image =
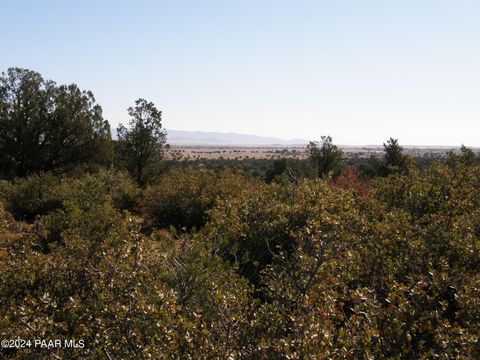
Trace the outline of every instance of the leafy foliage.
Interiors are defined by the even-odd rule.
[[[403,154],[403,148],[399,145],[398,139],[390,138],[384,146],[384,163],[381,169],[382,175],[386,176],[393,173],[404,173],[408,170],[409,158]]]
[[[59,207],[32,206],[36,215],[34,224],[27,228],[17,221],[21,234],[4,241],[5,250],[0,258],[0,292],[2,296],[0,331],[3,337],[85,339],[86,349],[18,350],[3,353],[13,358],[81,357],[86,358],[346,358],[474,358],[479,351],[480,291],[478,269],[480,262],[480,200],[477,189],[480,183],[480,167],[455,157],[447,163],[436,163],[426,171],[413,170],[373,180],[366,191],[362,191],[353,172],[327,181],[321,179],[267,184],[228,172],[198,170],[172,171],[146,190],[137,217],[123,210],[123,194],[137,188],[121,173],[109,172],[51,181]],[[2,238],[11,231],[14,220],[3,210]],[[25,183],[50,182],[50,175],[24,179]],[[1,185],[28,191],[28,186],[18,181]],[[145,234],[143,217],[153,222],[155,228]],[[198,227],[196,232],[181,232],[181,228]]]
[[[103,119],[101,107],[95,101],[93,94],[87,91],[81,91],[75,84],[58,86],[52,81],[46,81],[38,73],[25,69],[11,68],[0,77],[0,175],[7,177],[24,176],[39,171],[64,171],[81,163],[95,163],[106,164],[112,161],[113,155],[109,123]]]
[[[229,171],[222,171],[218,172],[187,169],[185,170],[174,170],[164,175],[153,185],[146,189],[142,203],[142,208],[153,226],[160,227],[172,226],[178,229],[200,228],[208,221],[208,211],[212,209],[220,199],[236,197],[244,187],[254,186],[255,185],[242,176]]]
[[[310,142],[307,148],[308,153],[309,152],[311,161],[316,168],[318,173],[318,177],[323,178],[330,174],[337,175],[340,170],[341,166],[341,162],[342,152],[337,146],[333,144],[332,138],[329,136],[321,136],[321,143],[315,142]]]
[[[145,185],[151,180],[158,176],[158,168],[159,162],[162,158],[162,149],[166,142],[166,132],[162,129],[161,118],[161,111],[157,110],[154,104],[143,99],[138,99],[135,103],[135,107],[130,107],[127,112],[131,118],[128,128],[122,125],[117,129],[118,137],[118,150],[121,160],[125,162],[127,168],[140,185]]]
[[[3,181],[0,185],[0,196],[9,212],[19,219],[32,221],[38,215],[42,215],[60,207],[62,199],[57,191],[61,180],[49,173],[38,173],[25,178],[18,178],[11,182]]]
[[[1,349],[1,357],[15,359],[141,359],[145,358],[214,359],[477,359],[480,352],[480,164],[474,152],[466,147],[425,168],[416,168],[395,138],[386,142],[384,159],[370,158],[364,166],[341,166],[341,153],[328,136],[309,146],[311,164],[298,160],[203,163],[176,163],[159,177],[159,161],[165,138],[160,121],[160,112],[150,103],[140,99],[129,111],[132,118],[130,129],[121,128],[118,145],[130,174],[113,169],[97,168],[87,163],[101,161],[90,153],[96,140],[108,147],[105,123],[92,97],[73,86],[61,88],[30,71],[12,68],[1,80],[0,147],[9,151],[0,154],[0,271],[0,335],[5,339],[85,340],[85,348]],[[59,143],[72,140],[64,154],[55,156]],[[86,145],[86,158],[77,157],[78,146]],[[43,126],[65,126],[59,133]],[[313,168],[318,176],[309,176]]]
[[[136,207],[140,196],[140,190],[127,174],[111,170],[101,170],[96,174],[83,174],[78,177],[66,177],[60,178],[48,173],[39,173],[23,178],[18,178],[11,182],[5,181],[0,182],[0,199],[3,199],[6,209],[18,219],[25,220],[31,222],[39,215],[45,215],[57,209],[64,208],[67,203],[72,203],[82,208],[88,208],[95,203],[102,203],[107,199],[113,206],[120,210],[127,209],[131,210]]]

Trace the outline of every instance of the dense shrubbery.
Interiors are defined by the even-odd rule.
[[[130,113],[132,120],[129,129],[121,128],[115,164],[130,172],[101,168],[112,161],[109,127],[91,93],[81,92],[75,85],[58,87],[30,70],[12,69],[0,79],[0,127],[4,130],[0,140],[0,174],[9,180],[0,180],[0,332],[2,339],[84,340],[85,348],[2,348],[1,356],[14,359],[141,359],[145,358],[214,359],[452,359],[478,358],[480,349],[480,169],[478,156],[464,146],[459,154],[449,154],[445,162],[418,169],[394,138],[386,142],[384,159],[372,158],[361,164],[347,164],[330,137],[322,137],[322,143],[310,143],[310,160],[255,160],[170,163],[168,172],[160,161],[165,140],[157,108],[141,99]],[[21,110],[12,99],[23,100]]]
[[[76,177],[68,177],[60,178],[48,173],[35,174],[25,178],[18,178],[11,182],[5,181],[0,182],[0,198],[4,203],[7,210],[17,218],[21,220],[33,221],[36,216],[45,215],[54,210],[61,209],[68,203],[73,203],[83,208],[88,207],[92,204],[102,202],[108,198],[114,207],[120,210],[127,209],[132,209],[136,206],[140,196],[140,191],[130,177],[124,173],[111,170],[101,170],[94,174],[83,174]]]
[[[35,216],[45,214],[61,206],[61,195],[56,191],[60,183],[60,179],[48,173],[39,173],[26,178],[18,178],[11,182],[3,181],[0,185],[0,197],[4,202],[7,210],[19,219],[33,220]]]
[[[153,185],[146,190],[142,203],[142,207],[145,213],[154,226],[161,227],[173,226],[179,229],[199,228],[205,224],[208,219],[207,213],[221,199],[237,197],[243,188],[255,186],[254,182],[242,176],[229,171],[194,170],[190,169],[180,170],[176,169],[163,176]]]
[[[12,218],[5,208],[5,207],[1,201],[0,202],[0,231],[4,231],[7,227],[10,222],[11,222]]]
[[[133,210],[138,204],[141,195],[140,190],[127,173],[111,170],[101,170],[94,174],[81,176],[77,178],[68,178],[63,180],[61,184],[60,192],[64,194],[63,203],[72,202],[84,208],[92,205],[90,204],[106,201],[110,202],[112,206],[119,210]]]
[[[228,199],[219,204],[211,214],[213,219],[206,229],[210,238],[216,243],[218,247],[238,268],[240,273],[257,283],[261,270],[270,263],[275,256],[283,252],[289,254],[294,250],[297,238],[311,223],[315,218],[323,216],[328,219],[332,217],[348,217],[352,215],[349,209],[353,209],[349,203],[353,198],[350,192],[333,191],[325,181],[305,181],[301,185],[265,186],[260,190],[245,192],[239,197],[233,200]],[[350,219],[336,219],[338,225],[345,224],[353,225]],[[346,211],[344,206],[350,206]]]
[[[55,179],[46,174],[2,184],[2,198],[18,219],[35,218],[33,227],[16,222],[23,237],[4,237],[7,253],[2,255],[0,289],[2,296],[0,331],[3,337],[62,339],[85,339],[86,349],[27,350],[3,351],[12,357],[50,358],[52,353],[65,358],[300,358],[474,358],[480,352],[480,293],[478,269],[480,265],[480,199],[478,195],[480,168],[454,157],[446,164],[437,163],[424,172],[411,168],[407,174],[395,174],[373,181],[366,190],[355,175],[348,172],[335,180],[307,180],[296,183],[265,184],[233,173],[198,170],[173,170],[144,191],[140,207],[135,207],[140,191],[125,174],[109,171],[72,178]],[[9,231],[13,219],[1,208],[0,219],[10,224],[1,231]],[[45,197],[26,197],[38,187],[45,189]],[[142,232],[145,221],[150,221],[154,231]],[[136,216],[122,210],[135,209]],[[197,232],[182,232],[196,226]],[[14,208],[13,198],[21,200]]]

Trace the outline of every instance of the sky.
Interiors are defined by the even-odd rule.
[[[480,1],[454,0],[349,0],[284,1],[280,0],[128,1],[48,1],[0,0],[0,71],[14,66],[31,69],[60,84],[73,83],[94,93],[112,127],[128,122],[127,108],[139,97],[152,101],[163,113],[163,124],[167,129],[233,132],[283,138],[319,139],[321,135],[331,135],[335,143],[344,145],[381,144],[393,136],[405,145],[455,145],[480,146]]]

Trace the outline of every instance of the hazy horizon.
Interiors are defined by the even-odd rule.
[[[92,91],[113,128],[128,121],[126,109],[141,97],[153,102],[163,111],[163,125],[167,128],[190,131],[232,132],[285,139],[298,138],[312,140],[328,134],[341,145],[380,145],[390,137],[398,138],[401,144],[431,146],[480,146],[480,70],[478,66],[480,59],[480,3],[475,1],[359,1],[247,1],[243,2],[205,1],[72,2],[58,1],[40,2],[19,0],[1,2],[4,15],[0,27],[5,36],[0,64],[1,72],[10,67],[30,68],[59,83],[76,83],[83,89]]]
[[[253,133],[223,132],[196,130],[166,129],[167,133],[167,142],[169,142],[168,137],[169,134],[174,133],[176,138],[180,132],[181,133],[192,134],[192,135],[200,133],[206,135],[212,135],[216,134],[221,135],[229,135],[249,137],[263,139],[272,139],[279,140],[286,143],[265,142],[263,145],[276,145],[283,146],[308,144],[309,141],[314,141],[319,139],[297,138],[288,138],[265,136],[258,135]],[[420,147],[431,148],[450,148],[459,149],[462,144],[436,145],[408,144],[402,144],[400,145],[406,148]],[[383,147],[383,144],[387,142],[386,138],[383,142],[376,144],[345,144],[337,143],[338,146],[353,147]],[[175,144],[182,145],[196,145],[196,143],[181,142]],[[241,143],[234,143],[224,144],[225,145],[246,145]],[[203,140],[202,139],[201,144],[209,144]],[[220,145],[217,143],[213,143],[210,145]],[[474,150],[480,147],[473,146]]]

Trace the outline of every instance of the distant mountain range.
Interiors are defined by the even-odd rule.
[[[266,137],[254,135],[241,134],[232,132],[227,133],[217,132],[191,131],[187,131],[167,129],[167,142],[172,145],[240,145],[257,146],[280,145],[304,145],[308,144],[308,140],[302,139],[293,139],[287,140],[271,137]],[[116,129],[112,129],[112,136],[115,140],[117,136]]]
[[[237,145],[252,146],[304,146],[308,144],[310,140],[296,138],[288,140],[272,137],[268,137],[230,132],[226,133],[220,132],[192,131],[188,131],[167,129],[167,143],[171,145],[220,145],[233,146]],[[410,145],[403,145],[405,150],[436,150],[445,152],[448,150],[458,150],[460,146]],[[337,145],[344,150],[356,150],[361,149],[365,150],[372,149],[376,149],[383,151],[383,145]],[[117,139],[117,131],[114,127],[111,131],[113,139]],[[480,153],[480,147],[472,147],[476,153]]]
[[[174,145],[176,144],[183,145],[187,144],[192,145],[246,145],[253,146],[257,145],[261,146],[270,145],[303,145],[308,144],[308,140],[302,139],[293,139],[287,140],[271,137],[266,137],[254,135],[241,134],[232,132],[227,133],[217,132],[191,131],[184,131],[167,129],[167,137],[168,143]]]

